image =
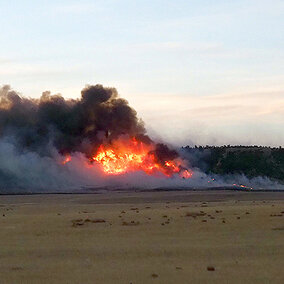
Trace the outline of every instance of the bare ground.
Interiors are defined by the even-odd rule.
[[[257,192],[205,191],[188,192],[184,191],[173,192],[112,192],[100,194],[66,195],[52,195],[0,196],[0,283],[177,283],[284,283],[284,193],[276,192]]]

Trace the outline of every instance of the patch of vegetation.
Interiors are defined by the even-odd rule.
[[[213,146],[199,147],[191,147],[187,146],[182,149],[194,168],[198,167],[207,173],[226,174],[244,174],[249,178],[260,176],[267,177],[279,181],[284,182],[284,149],[280,147],[278,148],[251,146],[232,146],[229,145],[217,147]]]

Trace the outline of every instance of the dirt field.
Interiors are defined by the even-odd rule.
[[[135,192],[71,195],[0,196],[0,283],[138,283],[284,283],[284,193],[252,193],[216,191],[205,192]]]

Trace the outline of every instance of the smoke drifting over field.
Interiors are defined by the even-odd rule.
[[[185,167],[177,152],[164,144],[154,142],[147,136],[143,122],[137,118],[137,112],[130,107],[125,99],[119,97],[116,89],[97,85],[93,86],[87,86],[82,90],[80,99],[75,100],[71,99],[67,100],[60,95],[53,95],[45,91],[39,99],[25,98],[7,86],[0,88],[0,185],[2,189],[47,190],[78,188],[86,186],[96,187],[109,186],[135,186],[140,176],[150,182],[147,186],[155,184],[154,180],[164,179],[178,174],[182,177],[190,177],[190,173]],[[99,172],[96,162],[100,162],[104,167],[105,173],[117,175],[112,177]],[[147,176],[147,175],[155,175],[155,179]],[[123,173],[123,176],[116,176]]]
[[[248,184],[259,182],[248,180],[244,177],[214,177],[214,184],[210,185],[213,177],[209,177],[197,168],[193,169],[193,177],[191,177],[191,170],[186,169],[191,163],[181,158],[177,151],[164,144],[156,143],[147,135],[143,122],[138,118],[135,110],[129,106],[126,100],[119,97],[115,88],[106,88],[100,85],[87,86],[82,90],[80,100],[65,99],[60,95],[53,95],[45,91],[39,99],[25,98],[6,85],[0,89],[0,192],[20,192],[79,191],[83,188],[133,188],[178,187],[194,187],[227,185],[240,178]],[[102,146],[107,147],[120,145],[132,147],[134,154],[134,158],[128,154],[127,167],[124,161],[116,161],[109,166],[104,165],[105,160],[115,153],[112,149],[106,151]],[[100,167],[95,163],[102,162],[106,174],[102,174]],[[270,188],[278,185],[266,180],[261,180],[260,183],[270,183]],[[121,157],[126,155],[124,148]]]
[[[44,92],[40,99],[29,99],[22,97],[8,86],[4,86],[0,91],[0,130],[1,136],[13,136],[17,145],[18,149],[32,151],[44,155],[50,155],[50,145],[53,145],[62,154],[78,151],[90,155],[99,144],[105,139],[113,140],[123,134],[127,134],[131,136],[145,136],[145,129],[143,123],[138,120],[135,110],[131,108],[126,100],[118,97],[117,91],[113,88],[105,88],[100,85],[86,87],[81,91],[81,100],[66,100],[60,95],[51,95],[50,92]]]

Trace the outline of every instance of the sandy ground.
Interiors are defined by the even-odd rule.
[[[215,191],[208,192],[150,192],[141,193],[131,192],[73,195],[0,196],[0,283],[158,283],[284,283],[284,193],[250,193]]]

